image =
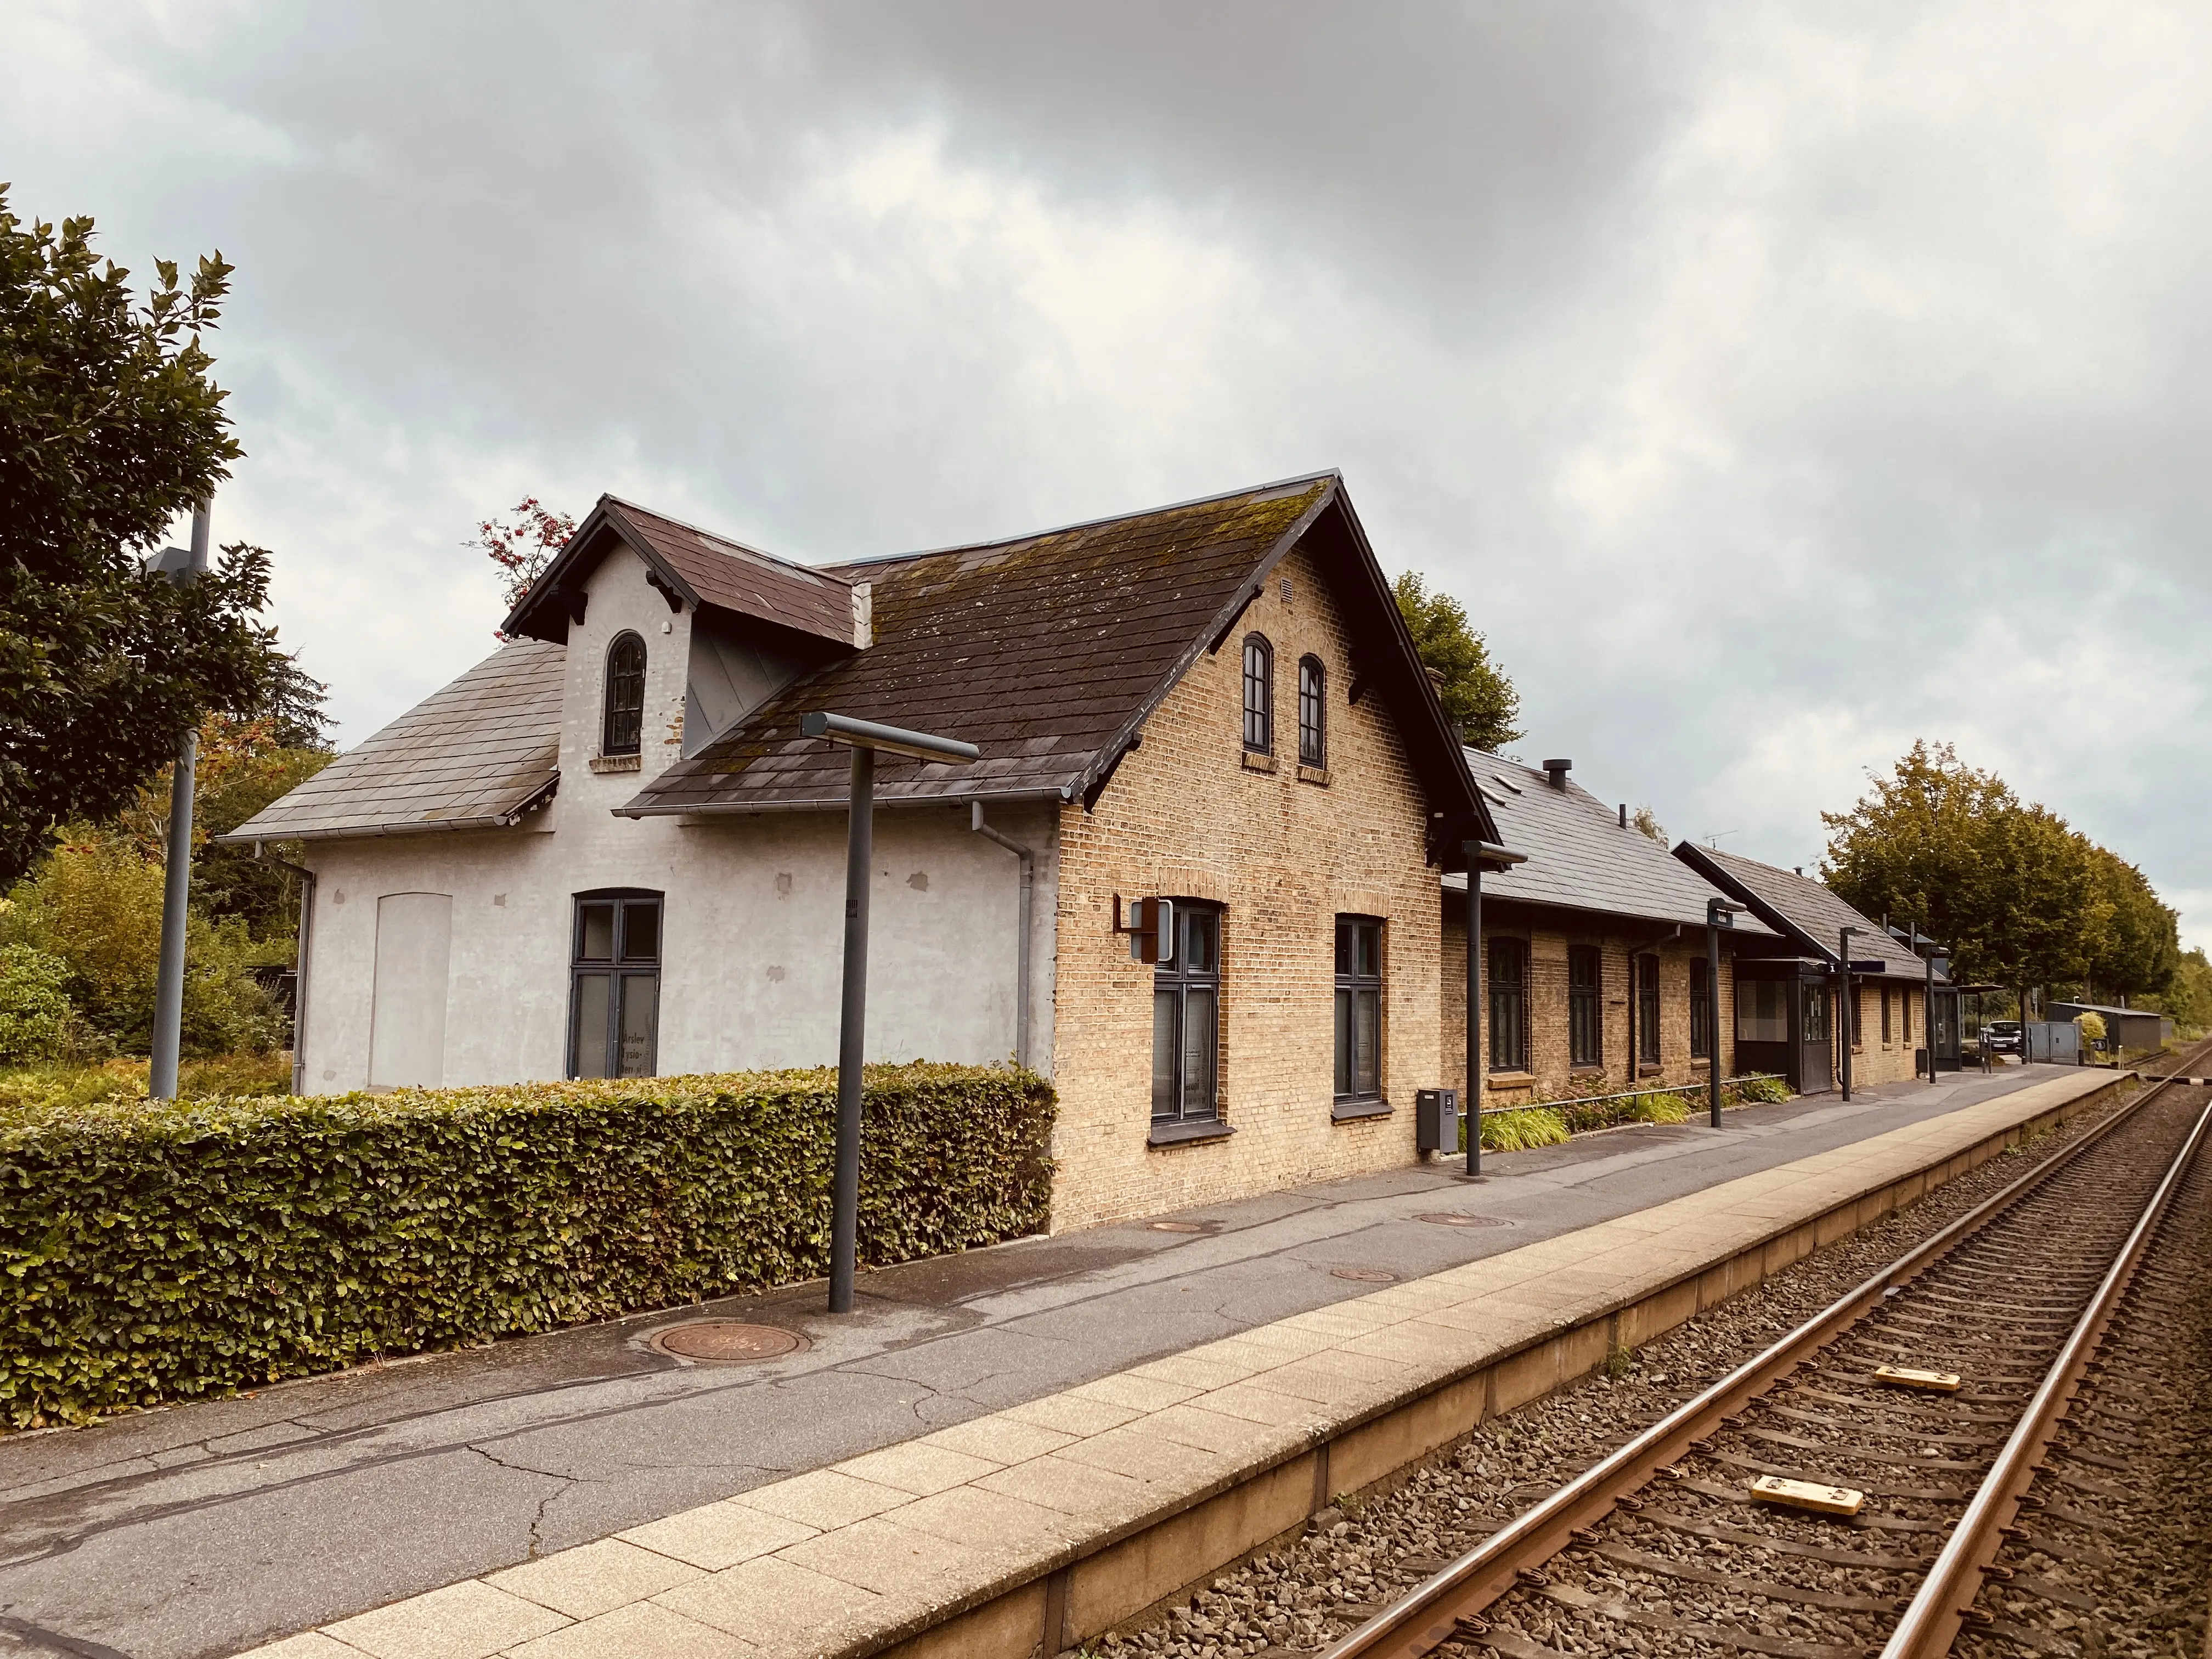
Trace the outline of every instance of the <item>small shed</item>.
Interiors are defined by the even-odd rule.
[[[2096,1014],[2105,1025],[2108,1052],[2156,1052],[2172,1036],[2172,1020],[2156,1012],[2089,1004],[2056,1002],[2047,1005],[2049,1017],[2056,1020],[2073,1021],[2086,1014]]]

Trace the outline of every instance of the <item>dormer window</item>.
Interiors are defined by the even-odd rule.
[[[1261,755],[1272,754],[1272,648],[1265,636],[1256,634],[1248,635],[1243,643],[1243,747],[1249,752]]]
[[[623,632],[612,641],[607,655],[601,752],[605,756],[636,755],[641,751],[644,686],[647,654],[643,640],[634,632]]]

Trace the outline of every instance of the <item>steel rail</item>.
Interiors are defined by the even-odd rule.
[[[1881,1651],[1881,1659],[1937,1659],[1948,1653],[2003,1543],[2031,1483],[2179,1186],[2212,1123],[2212,1103],[2209,1103],[2098,1288]]]
[[[1698,1441],[1880,1305],[1889,1291],[1910,1281],[2102,1142],[2184,1073],[2146,1079],[2148,1086],[2068,1149],[2052,1156],[1899,1257],[1711,1386],[1653,1424],[1316,1656],[1316,1659],[1419,1659],[1447,1641],[1480,1641],[1480,1629],[1461,1627],[1516,1584],[1521,1576],[1571,1546],[1577,1530],[1592,1526]]]

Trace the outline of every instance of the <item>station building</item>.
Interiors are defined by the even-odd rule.
[[[836,1054],[848,794],[848,753],[799,732],[804,713],[826,711],[972,741],[982,756],[969,766],[878,760],[867,1053],[871,1060],[1023,1060],[1058,1086],[1056,1229],[1414,1162],[1413,1091],[1451,1080],[1438,882],[1501,832],[1467,766],[1339,476],[1327,473],[1002,542],[821,568],[798,565],[606,496],[505,623],[502,647],[233,834],[307,849],[297,1085],[308,1092],[825,1065]],[[1171,961],[1134,961],[1115,912],[1141,896],[1175,902]]]

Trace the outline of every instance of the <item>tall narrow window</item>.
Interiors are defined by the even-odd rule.
[[[1525,1072],[1528,1062],[1528,945],[1518,939],[1492,939],[1489,943],[1489,1054],[1491,1070],[1499,1072]]]
[[[1713,1018],[1713,1001],[1710,962],[1694,962],[1691,967],[1689,997],[1690,1049],[1692,1059],[1710,1059]]]
[[[1359,916],[1339,916],[1335,933],[1335,1062],[1334,1097],[1338,1103],[1367,1103],[1381,1101],[1379,1050],[1382,974],[1381,943],[1382,926],[1379,920]]]
[[[1898,999],[1901,1017],[1901,1036],[1903,1043],[1909,1044],[1914,1041],[1913,1024],[1914,994],[1908,989],[1900,989]]]
[[[1173,961],[1159,965],[1155,975],[1152,1116],[1155,1124],[1209,1120],[1218,1116],[1217,1070],[1218,1032],[1220,910],[1216,907],[1176,901]]]
[[[1577,945],[1569,946],[1569,1042],[1571,1064],[1577,1066],[1599,1066],[1603,1060],[1601,995],[1602,978],[1601,951],[1596,945]]]
[[[1636,958],[1636,975],[1638,992],[1638,1045],[1639,1063],[1655,1065],[1661,1061],[1660,1000],[1660,963],[1657,956],[1645,954]]]
[[[641,748],[647,648],[641,636],[627,631],[613,640],[607,656],[601,753],[607,756],[639,754]]]
[[[1298,683],[1299,762],[1304,766],[1321,768],[1326,765],[1326,720],[1325,671],[1322,664],[1310,654],[1300,660]]]
[[[1243,646],[1243,740],[1245,750],[1257,754],[1272,754],[1272,648],[1264,636],[1255,634],[1246,637]]]
[[[1789,1039],[1788,987],[1784,981],[1762,979],[1737,981],[1735,1011],[1736,1042],[1786,1042]]]
[[[654,1075],[657,1068],[657,1024],[663,900],[659,893],[632,890],[605,890],[576,896],[571,967],[572,983],[568,1076],[590,1079]]]
[[[1893,1041],[1892,1002],[1890,988],[1886,985],[1878,988],[1880,1007],[1881,1042],[1884,1048],[1890,1046]]]
[[[1830,1035],[1829,992],[1826,986],[1817,983],[1806,983],[1802,988],[1802,1039],[1805,1043],[1826,1042]]]

